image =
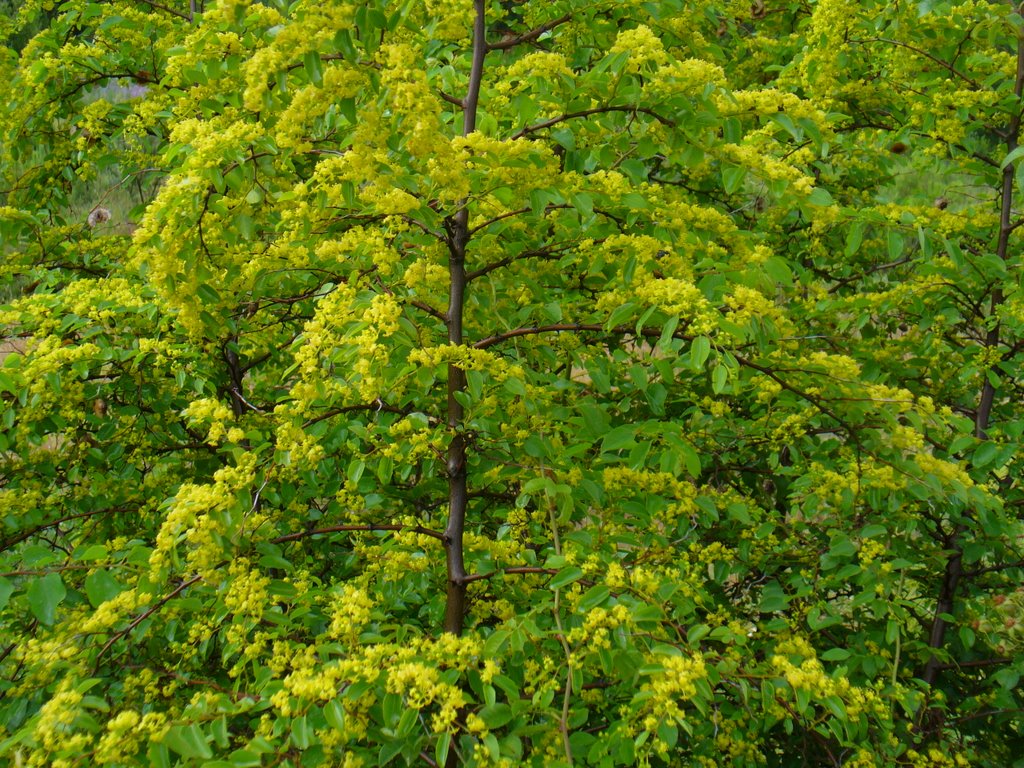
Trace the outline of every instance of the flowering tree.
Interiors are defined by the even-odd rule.
[[[19,765],[460,765],[1008,765],[1021,750],[1021,576],[1019,363],[1024,313],[1019,287],[1018,145],[1024,72],[1020,13],[1007,3],[760,3],[595,0],[329,3],[295,0],[172,3],[68,0],[22,49],[4,51],[0,227],[7,279],[0,473],[1,756]],[[5,27],[19,42],[54,4],[28,0]]]

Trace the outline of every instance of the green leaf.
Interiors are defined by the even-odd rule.
[[[504,703],[496,703],[485,707],[480,710],[479,715],[489,729],[495,729],[500,728],[512,720],[513,716],[513,712],[510,706]]]
[[[306,53],[303,59],[304,68],[311,82],[317,85],[321,85],[323,80],[323,74],[321,58],[319,52],[314,50]]]
[[[865,229],[865,223],[862,221],[854,221],[851,225],[847,235],[846,243],[844,253],[847,258],[852,257],[859,249],[863,240]]]
[[[845,534],[839,534],[832,539],[829,555],[835,558],[845,558],[853,556],[856,552],[856,546]]]
[[[733,194],[741,189],[748,173],[747,169],[741,166],[736,166],[728,165],[723,167],[722,173],[723,186],[727,194]]]
[[[1000,164],[1000,170],[1004,170],[1009,165],[1017,161],[1022,156],[1024,156],[1024,146],[1018,146],[1009,152],[1002,160]]]
[[[436,743],[434,752],[436,764],[440,766],[446,765],[451,745],[451,735],[447,732],[443,732],[438,738]]]
[[[302,715],[292,720],[291,729],[291,742],[298,748],[302,750],[308,749],[314,738],[312,730],[305,715]]]
[[[345,727],[345,714],[343,705],[336,699],[333,699],[324,706],[324,716],[330,726],[336,730],[340,731],[344,731]]]
[[[785,611],[790,600],[779,583],[773,580],[764,587],[759,608],[763,612],[768,613]]]
[[[697,646],[701,640],[711,632],[711,628],[707,625],[703,624],[698,624],[691,627],[687,632],[687,644],[693,646]]]
[[[586,612],[603,604],[609,599],[611,594],[608,587],[600,584],[591,587],[581,596],[578,603],[578,607],[581,612]]]
[[[505,380],[504,387],[511,394],[523,397],[527,396],[528,391],[524,382],[518,378],[510,377]]]
[[[156,742],[151,742],[147,750],[147,756],[150,768],[171,768],[171,763],[170,754],[168,748],[165,744]],[[0,746],[0,751],[2,751],[2,746]]]
[[[613,452],[636,445],[636,441],[637,429],[635,425],[627,424],[618,427],[608,432],[602,441],[601,448],[602,452]]]
[[[239,749],[230,753],[228,757],[231,765],[235,768],[258,768],[263,764],[259,754],[252,751]]]
[[[198,725],[191,724],[171,727],[163,738],[161,742],[182,756],[188,758],[210,759],[213,755],[207,739]]]
[[[821,658],[826,661],[843,661],[849,658],[851,654],[848,650],[839,648],[834,648],[828,650],[821,654]]]
[[[346,473],[348,480],[353,483],[358,483],[364,473],[366,465],[364,461],[360,459],[353,459],[349,464]]]
[[[974,646],[976,639],[975,633],[970,626],[961,626],[958,631],[958,634],[961,642],[966,648],[970,648]]]
[[[896,230],[890,229],[887,233],[887,248],[890,261],[895,261],[899,259],[904,249],[904,239],[902,234]]]
[[[625,322],[633,316],[636,310],[636,305],[632,302],[627,302],[614,310],[609,317],[605,324],[605,328],[609,330],[617,327]]]
[[[107,547],[103,545],[93,545],[75,553],[75,558],[81,562],[105,559],[108,553]]]
[[[792,286],[793,282],[793,274],[786,260],[776,256],[772,256],[767,259],[762,266],[766,274],[777,283],[787,286]]]
[[[695,370],[701,370],[710,354],[711,348],[711,343],[709,338],[705,336],[698,336],[691,341],[690,354],[690,366]]]
[[[715,394],[721,394],[724,390],[728,382],[729,374],[727,366],[717,363],[712,372],[712,389]]]
[[[86,577],[84,585],[86,594],[91,604],[95,607],[114,597],[122,591],[122,587],[107,569],[98,569]]]
[[[990,464],[1000,452],[1001,445],[993,441],[983,441],[975,450],[972,457],[972,463],[975,468],[982,468]]]
[[[1020,674],[1019,670],[1012,668],[1007,668],[1001,670],[994,675],[994,678],[998,684],[1008,691],[1016,689],[1020,678]]]
[[[593,199],[590,194],[582,193],[578,193],[572,196],[573,205],[579,212],[582,218],[586,220],[593,218]]]
[[[789,116],[783,112],[769,114],[769,118],[783,128],[794,139],[798,142],[802,141],[803,137],[803,130],[797,126]]]
[[[579,410],[584,422],[588,436],[595,437],[606,434],[608,430],[608,426],[610,418],[606,410],[590,402],[584,402],[579,405]]]
[[[551,589],[559,589],[583,577],[583,571],[579,568],[575,566],[567,566],[559,571],[551,580],[547,586]]]
[[[49,573],[42,577],[31,580],[26,591],[30,609],[35,617],[44,625],[49,626],[53,624],[55,620],[57,607],[66,597],[67,591],[59,573]]]
[[[401,753],[405,745],[403,741],[395,740],[383,744],[380,748],[378,755],[377,765],[387,765],[396,757]]]
[[[811,192],[807,199],[810,204],[819,207],[827,207],[833,205],[834,201],[830,193],[825,189],[821,187],[816,187]]]

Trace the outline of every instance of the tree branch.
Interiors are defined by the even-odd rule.
[[[466,390],[466,375],[464,369],[450,362],[447,368],[447,424],[451,434],[446,457],[446,468],[449,489],[448,520],[442,539],[444,545],[448,580],[443,631],[457,636],[462,634],[466,610],[466,577],[463,539],[468,506],[467,455],[467,439],[464,429],[465,414],[460,398]],[[454,346],[463,345],[463,326],[467,280],[465,267],[467,246],[470,238],[468,200],[462,199],[454,215],[446,219],[449,275],[449,301],[446,319],[449,343]],[[479,98],[482,84],[484,61],[487,53],[486,34],[485,0],[474,0],[475,14],[473,33],[472,62],[463,115],[463,137],[475,132]],[[456,756],[453,752],[447,761],[450,765]]]
[[[200,581],[202,577],[198,575],[184,581],[171,592],[161,598],[148,609],[141,614],[125,628],[113,634],[99,652],[96,657],[98,662],[113,645],[117,641],[127,635],[146,619],[153,615],[159,608],[180,594],[186,589]]]
[[[163,11],[174,16],[182,19],[191,22],[192,18],[190,14],[184,13],[173,9],[165,5],[155,2],[152,0],[140,0],[138,1],[154,9]]]
[[[409,531],[443,541],[444,537],[442,533],[419,526],[414,526],[399,524],[341,524],[321,528],[304,530],[296,533],[284,535],[270,540],[274,544],[296,541],[309,536],[338,532],[353,531],[373,532],[378,531]]]
[[[623,105],[619,106],[610,106],[598,107],[565,114],[525,127],[510,137],[514,140],[525,137],[532,133],[548,128],[568,120],[599,114],[615,112],[624,112],[634,114],[645,114],[652,117],[662,124],[668,127],[675,127],[675,121],[665,117],[648,108],[632,105]]]
[[[540,574],[555,575],[558,571],[555,569],[533,566],[524,566],[522,567],[516,567],[500,569],[486,573],[468,575],[465,579],[465,583],[469,583],[477,581],[489,579],[497,575],[514,574]]]
[[[568,13],[552,21],[546,23],[521,35],[507,38],[495,43],[490,43],[486,45],[486,51],[501,50],[506,50],[526,42],[532,42],[536,40],[544,33],[571,20],[572,14]]]
[[[513,338],[555,332],[604,332],[615,335],[634,335],[649,338],[661,336],[662,330],[653,328],[642,328],[638,330],[632,326],[619,326],[608,328],[601,324],[575,323],[561,323],[542,326],[521,327],[488,337],[479,341],[472,345],[475,349],[485,349]],[[688,339],[685,335],[677,331],[674,338]]]
[[[901,41],[878,37],[873,38],[852,39],[848,42],[861,44],[873,42],[891,45],[909,50],[932,61],[966,82],[976,89],[980,88],[979,84],[972,78],[956,69],[954,65],[941,59],[922,49],[907,43]]]

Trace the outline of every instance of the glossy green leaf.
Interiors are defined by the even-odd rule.
[[[26,592],[30,609],[33,615],[44,625],[52,625],[56,618],[57,608],[67,595],[67,590],[59,573],[51,573],[33,579],[29,582]]]

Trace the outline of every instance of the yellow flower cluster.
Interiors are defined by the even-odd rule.
[[[971,764],[969,760],[961,754],[948,754],[937,748],[932,748],[924,752],[912,749],[907,751],[906,756],[913,768],[968,768]]]
[[[716,106],[722,115],[747,114],[768,115],[783,112],[791,118],[808,118],[825,133],[828,127],[827,116],[819,107],[812,102],[801,98],[792,93],[772,88],[756,90],[738,90],[716,93],[714,99]]]
[[[382,456],[413,462],[443,452],[444,434],[417,419],[406,416],[399,419],[389,426],[386,437],[379,442],[377,447]]]
[[[782,333],[789,333],[794,329],[786,314],[776,303],[754,288],[742,285],[736,285],[725,299],[728,308],[725,314],[726,319],[739,325],[743,326],[750,322],[765,319],[771,320]]]
[[[296,399],[293,403],[277,405],[274,412],[280,422],[275,434],[275,447],[282,455],[283,467],[297,473],[313,467],[324,458],[325,450],[315,436],[305,431],[294,419],[300,416],[311,403],[317,398],[320,388],[300,382],[293,387],[291,394]]]
[[[208,424],[206,442],[211,445],[215,445],[222,439],[226,437],[230,442],[237,442],[244,438],[244,431],[237,427],[228,425],[235,419],[230,408],[215,398],[202,398],[192,402],[185,410],[184,414],[194,425],[204,423]]]
[[[353,585],[345,585],[339,592],[332,597],[330,607],[331,622],[327,634],[331,637],[339,640],[343,640],[354,646],[358,645],[358,637],[363,627],[369,622],[374,604],[372,599],[366,591]]]
[[[657,70],[644,85],[644,92],[657,99],[679,95],[700,96],[709,85],[721,86],[726,84],[726,76],[723,69],[718,65],[701,59],[690,58],[683,60],[674,60],[661,66]]]
[[[151,594],[143,592],[139,592],[135,589],[128,589],[100,604],[83,622],[76,627],[77,631],[83,634],[102,633],[110,630],[139,607],[148,604],[151,600]]]
[[[87,150],[92,138],[104,135],[108,130],[106,118],[114,105],[105,99],[100,99],[84,107],[82,111],[82,117],[77,127],[76,134],[76,147],[80,152]]]
[[[840,508],[857,494],[872,488],[894,491],[899,490],[905,486],[906,478],[899,474],[889,465],[876,463],[865,457],[859,464],[851,467],[844,472],[828,469],[817,463],[812,464],[811,473],[815,480],[813,486],[813,493],[827,503]]]
[[[567,640],[570,644],[583,647],[584,652],[594,649],[611,649],[611,633],[621,627],[631,625],[631,616],[627,607],[621,604],[617,604],[610,609],[596,607],[588,612],[582,626],[575,627],[568,632]]]
[[[888,706],[875,689],[852,685],[847,678],[840,676],[830,676],[824,669],[813,648],[805,638],[795,635],[780,640],[776,647],[777,653],[770,657],[769,662],[775,673],[781,676],[794,691],[805,690],[818,700],[834,696],[842,698],[848,717],[854,721],[866,714],[883,717],[888,715]]]
[[[777,159],[766,153],[763,147],[752,144],[723,144],[715,149],[722,159],[748,169],[754,174],[768,181],[782,181],[790,184],[798,194],[809,195],[813,190],[813,179],[795,166]]]
[[[574,74],[568,63],[564,54],[558,52],[544,51],[534,51],[518,59],[505,70],[504,75],[496,86],[498,92],[506,95],[513,94],[529,88],[529,78],[535,78],[546,81],[553,81],[560,77],[574,78]]]
[[[772,429],[770,436],[770,443],[775,449],[791,443],[806,433],[806,424],[808,419],[812,414],[806,411],[802,413],[796,413],[785,416],[779,424]]]
[[[638,25],[636,28],[620,31],[609,52],[610,54],[627,53],[629,58],[628,71],[636,73],[645,70],[654,69],[667,63],[669,59],[668,55],[660,38],[647,25]]]
[[[814,7],[807,39],[818,42],[806,52],[798,65],[797,75],[811,94],[818,99],[818,103],[827,109],[834,103],[832,96],[835,84],[845,81],[841,60],[842,55],[851,48],[846,39],[847,31],[854,20],[857,12],[857,4],[841,0],[819,0]]]
[[[417,662],[406,662],[392,665],[388,671],[387,688],[388,692],[402,695],[407,706],[419,710],[431,705],[437,705],[440,709],[433,715],[431,726],[434,731],[452,731],[455,727],[455,720],[460,709],[466,705],[465,695],[459,687],[442,681],[440,671],[436,666]]]
[[[72,734],[71,727],[80,712],[80,705],[83,697],[81,693],[72,689],[69,683],[64,683],[57,692],[46,701],[40,709],[34,729],[34,737],[48,750],[84,748],[92,738],[85,734]]]
[[[525,374],[521,367],[509,363],[503,358],[486,350],[477,349],[465,346],[443,344],[438,346],[420,348],[411,351],[408,358],[410,363],[425,367],[435,367],[445,364],[454,364],[466,371],[485,371],[499,383],[510,377],[520,377]]]
[[[657,204],[659,220],[668,228],[678,234],[676,249],[686,253],[694,263],[709,257],[725,258],[730,254],[745,262],[751,255],[751,248],[745,236],[737,228],[734,220],[724,213],[713,208],[691,203],[675,190],[655,187],[649,190],[650,198]],[[708,235],[694,238],[694,232]]]
[[[421,257],[409,265],[406,270],[403,279],[406,286],[414,295],[426,299],[433,299],[435,303],[440,302],[446,295],[449,279],[448,270],[434,259],[429,257]]]
[[[224,597],[225,607],[237,615],[249,616],[255,623],[260,620],[269,602],[268,589],[271,579],[253,568],[248,558],[238,558],[231,562],[228,569],[229,577],[229,585]]]
[[[143,745],[149,741],[160,738],[167,729],[167,717],[161,712],[148,712],[142,715],[132,710],[123,710],[106,722],[106,730],[99,741],[93,759],[97,765],[111,765],[129,762]]]
[[[315,646],[308,646],[293,655],[290,661],[292,671],[283,679],[284,687],[272,695],[270,701],[285,717],[292,714],[297,703],[300,708],[304,709],[307,702],[326,701],[335,697],[346,670],[342,664],[336,663],[324,664],[317,654]]]
[[[825,673],[819,661],[815,658],[804,659],[799,666],[795,665],[785,656],[777,654],[771,657],[771,664],[786,680],[793,690],[807,690],[822,698],[835,694],[835,683],[832,678]]]
[[[671,316],[676,316],[687,321],[687,332],[696,335],[710,334],[718,327],[718,315],[699,287],[688,280],[672,277],[644,280],[634,288],[634,295],[647,305],[656,307]]]
[[[298,89],[276,123],[275,139],[279,147],[292,149],[297,152],[303,152],[313,148],[309,138],[313,121],[323,116],[332,106],[342,100],[355,97],[366,84],[365,75],[353,66],[345,63],[329,62],[324,68],[322,81],[319,85],[311,83]]]
[[[295,359],[301,379],[320,378],[321,361],[339,342],[337,329],[345,327],[354,315],[352,306],[356,297],[355,289],[346,282],[335,287],[330,293],[319,300],[315,314],[304,326],[301,346],[295,354]],[[319,385],[329,389],[338,386],[329,381],[323,381]]]
[[[939,479],[944,485],[955,484],[968,488],[975,486],[975,482],[964,468],[961,463],[937,458],[930,451],[914,453],[914,461],[924,475],[931,475]]]
[[[428,21],[433,23],[431,39],[453,42],[466,40],[471,34],[475,17],[475,10],[473,0],[424,0],[424,12]]]
[[[44,414],[48,416],[58,413],[70,422],[74,423],[81,419],[84,385],[79,375],[68,375],[72,366],[77,363],[88,362],[99,355],[99,347],[92,343],[67,344],[60,336],[52,335],[40,339],[33,348],[31,344],[26,351],[31,353],[21,358],[20,375],[28,385],[28,401],[19,414],[20,424],[27,424]]]
[[[259,122],[243,119],[229,111],[224,114],[210,119],[189,118],[175,122],[170,138],[172,142],[190,146],[193,150],[183,165],[183,170],[192,171],[220,167],[224,162],[225,157],[230,155],[239,148],[247,146],[263,135],[264,130]]]
[[[721,756],[730,758],[733,765],[762,765],[766,762],[763,752],[759,749],[757,740],[743,730],[742,724],[732,720],[720,718],[716,713],[714,717],[718,732],[714,740],[715,745]],[[703,768],[718,768],[722,763],[717,760],[701,758],[699,765]]]
[[[190,546],[188,560],[196,569],[212,580],[217,580],[216,565],[225,557],[223,536],[228,532],[225,513],[233,507],[240,492],[252,486],[256,470],[257,456],[251,452],[239,455],[235,466],[222,468],[216,472],[212,483],[202,484],[184,483],[171,500],[156,540],[156,546],[150,557],[150,566],[157,575],[168,563],[171,554],[180,541],[186,541]]]
[[[603,485],[608,492],[625,492],[630,495],[638,493],[650,493],[665,496],[674,500],[659,514],[658,525],[670,531],[679,517],[691,514],[696,510],[695,499],[697,495],[697,489],[693,484],[679,480],[673,473],[644,470],[635,470],[620,466],[605,468],[602,473]]]
[[[652,731],[657,729],[658,724],[666,720],[684,718],[684,712],[681,703],[694,698],[697,694],[697,682],[707,677],[707,672],[703,656],[686,656],[681,654],[660,657],[657,661],[662,670],[652,674],[649,680],[641,686],[641,690],[651,692],[652,696],[643,702],[645,714],[643,724],[646,729]]]
[[[269,93],[269,85],[278,73],[310,51],[317,51],[330,42],[338,31],[352,28],[355,9],[354,3],[342,2],[325,4],[321,3],[311,3],[303,0],[291,9],[291,22],[282,25],[279,13],[271,8],[263,9],[258,5],[252,5],[253,22],[276,28],[271,44],[254,53],[243,66],[244,85],[243,102],[247,110],[257,112],[261,110]],[[219,6],[217,11],[230,25],[233,11]]]
[[[879,556],[887,553],[889,549],[883,542],[877,539],[869,539],[862,542],[859,548],[858,555],[861,564],[865,566],[869,565],[875,561]]]
[[[566,182],[558,177],[559,161],[550,148],[530,141],[511,141],[490,137],[479,130],[466,136],[453,138],[451,144],[453,149],[467,159],[470,168],[480,165],[485,166],[489,185],[511,187],[524,196],[529,190],[550,188]]]

